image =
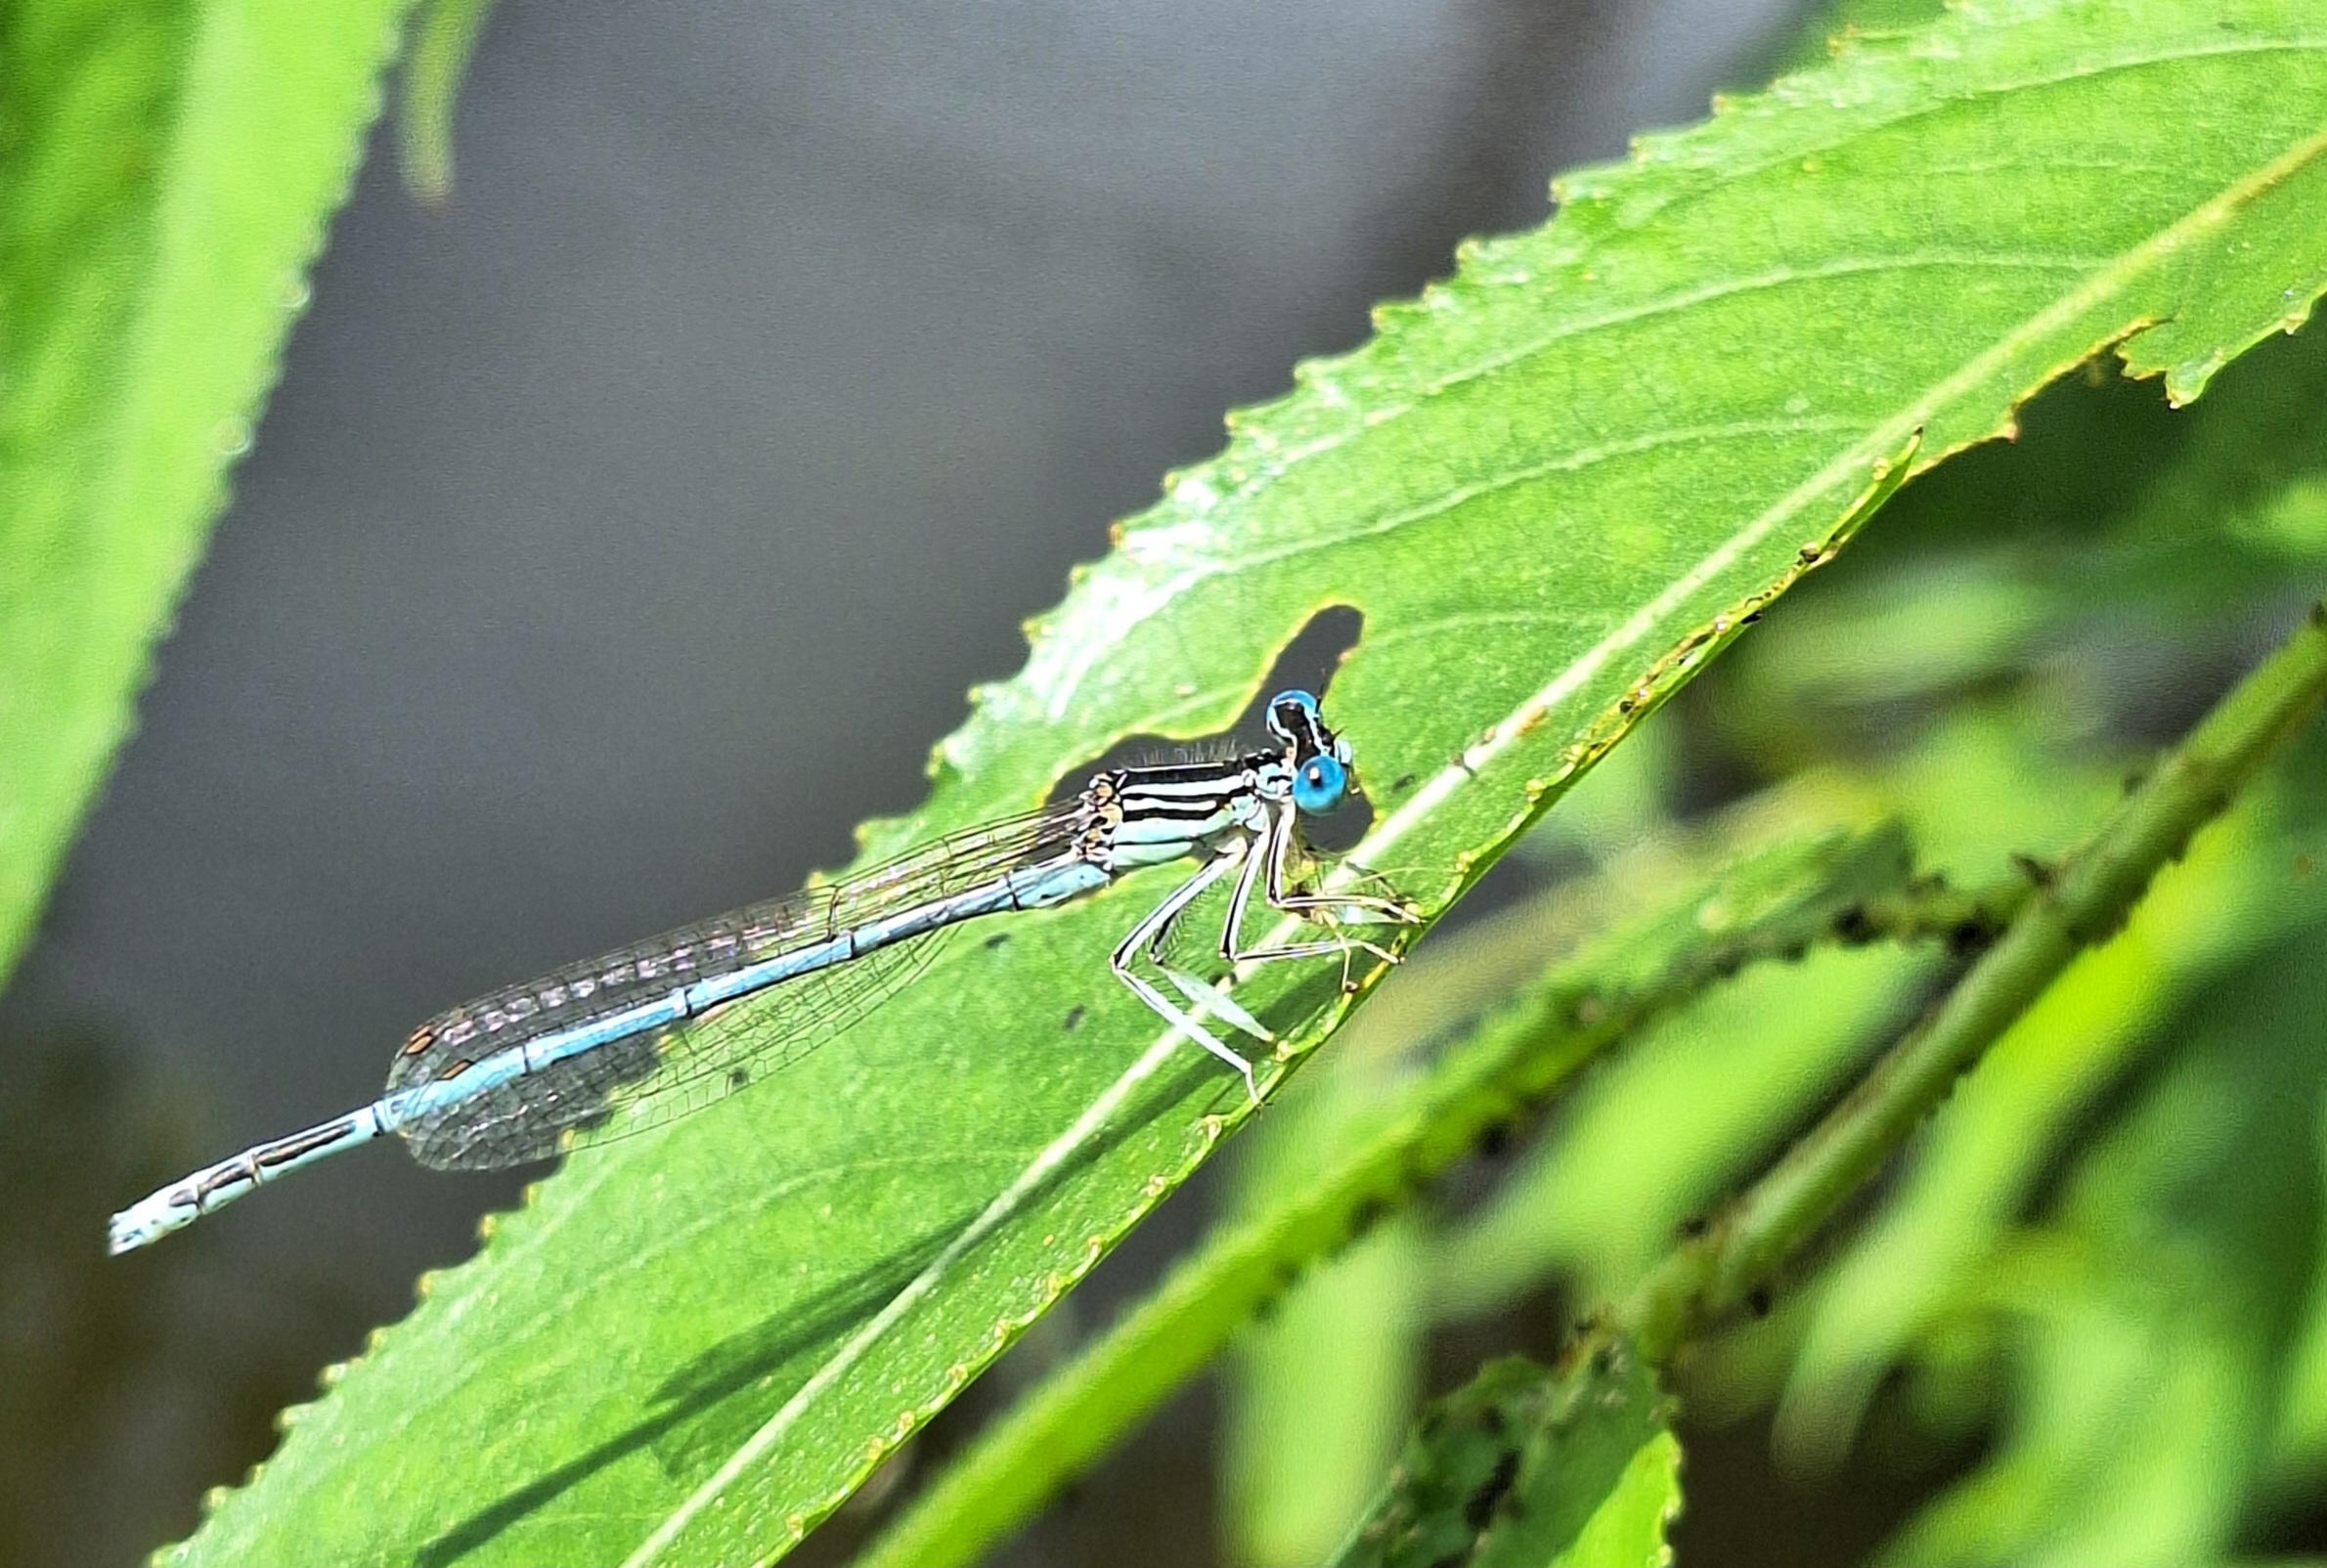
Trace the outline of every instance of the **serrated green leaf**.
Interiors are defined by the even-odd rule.
[[[0,979],[13,967],[78,823],[131,719],[150,657],[225,496],[225,471],[247,445],[329,219],[348,194],[403,0],[364,0],[321,9],[287,0],[125,6],[86,0],[11,6],[0,15]]]
[[[1629,1345],[1597,1330],[1586,1334],[1562,1369],[1548,1370],[1517,1356],[1490,1363],[1468,1384],[1426,1409],[1379,1503],[1333,1560],[1343,1568],[1423,1568],[1453,1563],[1492,1568],[1555,1565],[1659,1568],[1671,1560],[1663,1531],[1680,1510],[1679,1454],[1652,1378]]]
[[[1378,338],[1346,359],[1305,367],[1291,397],[1238,416],[1226,455],[1180,477],[1036,629],[1030,663],[941,748],[929,806],[868,833],[868,852],[1037,801],[1074,767],[1132,734],[1202,735],[1251,702],[1274,654],[1323,606],[1359,609],[1365,630],[1329,695],[1383,813],[1358,854],[1434,910],[1471,882],[1570,779],[1859,520],[1909,453],[1921,464],[2006,428],[2016,403],[2106,343],[2121,343],[2189,396],[2219,358],[2308,305],[2327,264],[2306,242],[2327,207],[2327,29],[2302,5],[2095,2],[1966,8],[1927,30],[1878,41],[1563,186],[1566,207],[1544,231],[1471,246],[1455,280],[1381,316]],[[842,1047],[684,1124],[584,1158],[495,1228],[485,1258],[433,1280],[421,1307],[299,1419],[255,1485],[223,1502],[187,1559],[739,1562],[784,1551],[1108,1250],[1247,1116],[1241,1089],[1189,1048],[1171,1048],[1105,973],[1100,955],[1171,883],[1158,871],[1079,905],[1013,922],[998,948],[964,940]],[[1242,993],[1302,1054],[1344,1014],[1332,973],[1260,975]]]
[[[1666,1535],[1680,1513],[1683,1502],[1680,1480],[1682,1453],[1677,1437],[1666,1429],[1637,1450],[1614,1485],[1565,1548],[1550,1559],[1555,1568],[1668,1568],[1675,1556]]]
[[[1944,9],[1942,0],[1820,0],[1797,24],[1778,62],[1783,71],[1815,67],[1830,57],[1846,40],[1870,32],[1896,31],[1930,23]]]

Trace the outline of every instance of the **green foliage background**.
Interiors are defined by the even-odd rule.
[[[1214,733],[1251,707],[1274,657],[1322,609],[1354,607],[1365,625],[1330,692],[1379,812],[1358,855],[1438,915],[1494,869],[1518,901],[1501,920],[1426,945],[1315,1067],[1284,1081],[1354,1010],[1327,973],[1261,973],[1239,990],[1287,1039],[1265,1081],[1285,1094],[1242,1147],[1239,1210],[1207,1255],[1012,1418],[893,1524],[873,1556],[950,1561],[996,1540],[1282,1294],[1227,1357],[1222,1496],[1233,1558],[1385,1560],[1427,1525],[1482,1562],[1691,1554],[1682,1492],[1691,1429],[1761,1419],[1790,1474],[1905,1457],[1925,1497],[1881,1550],[1904,1561],[2217,1560],[2301,1538],[2327,1449],[2327,1292],[2320,1291],[2319,744],[2293,747],[1996,1045],[1861,1210],[1782,1279],[1765,1317],[1690,1339],[1654,1383],[1613,1317],[1685,1229],[1786,1148],[1976,948],[1837,922],[1883,901],[2030,885],[2321,590],[2327,352],[2299,327],[2327,279],[2327,23],[2303,5],[2020,1],[1858,34],[1833,57],[1563,184],[1551,225],[1470,247],[1449,283],[1380,313],[1375,340],[1233,421],[1225,454],[1180,475],[1035,629],[1030,664],[939,749],[927,806],[865,831],[867,854],[1041,799],[1068,768],[1133,735]],[[1156,1032],[1091,961],[1172,878],[1163,871],[942,954],[928,980],[772,1089],[574,1162],[290,1421],[281,1451],[174,1555],[188,1561],[744,1561],[777,1554],[811,1532],[1251,1117],[1239,1087]],[[22,943],[252,420],[323,222],[344,194],[395,12],[310,18],[246,3],[121,32],[20,12],[8,28],[7,379],[1,386],[0,959]],[[1434,1331],[1482,1320],[1519,1326],[1549,1372],[1497,1363],[1410,1436]],[[416,178],[443,188],[442,116],[479,12],[447,4],[426,24]],[[301,150],[295,179],[248,181],[257,139]],[[1386,1151],[1343,1192],[1323,1175],[1349,1149]]]

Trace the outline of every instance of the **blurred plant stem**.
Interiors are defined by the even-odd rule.
[[[418,13],[405,65],[399,127],[400,163],[407,188],[415,199],[432,207],[450,199],[454,181],[453,122],[461,89],[492,7],[492,0],[432,0]]]
[[[2090,839],[2052,868],[2029,867],[2037,891],[1984,956],[1831,1112],[1764,1176],[1655,1270],[1624,1307],[1623,1319],[1650,1360],[1663,1361],[1695,1332],[1765,1291],[1773,1276],[1897,1150],[1982,1053],[2027,1011],[2080,953],[2113,937],[2162,866],[2181,855],[2193,834],[2224,809],[2268,758],[2306,722],[2327,693],[2327,605],[2316,604],[2291,636],[2223,698],[2126,797]]]

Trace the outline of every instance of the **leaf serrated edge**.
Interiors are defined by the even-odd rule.
[[[1215,457],[1167,474],[1163,501],[1114,525],[1118,550],[1146,537],[1186,529],[1222,501],[1402,412],[1354,398],[1343,386],[1372,381],[1415,325],[1448,311],[1476,315],[1501,288],[1542,283],[1546,273],[1579,266],[1592,239],[1609,222],[1628,228],[1617,208],[1640,180],[1734,169],[1735,152],[1717,132],[1735,133],[1737,121],[1768,123],[1810,106],[1844,115],[1836,130],[1861,135],[1870,114],[1883,124],[1884,105],[1924,85],[1911,75],[1883,75],[1929,64],[1933,29],[1954,26],[1976,42],[2062,8],[2034,0],[1982,4],[1950,2],[1946,16],[1928,26],[1870,34],[1847,56],[1789,74],[1759,93],[1736,96],[1715,120],[1637,137],[1624,158],[1568,172],[1553,184],[1562,207],[1551,223],[1518,235],[1464,241],[1455,279],[1426,286],[1417,299],[1377,306],[1374,336],[1346,354],[1298,361],[1288,393],[1229,412],[1227,445]],[[1068,601],[1042,617],[1020,674],[990,686],[980,711],[1023,708],[1054,719],[1070,704],[1089,664],[1062,669],[1056,631],[1076,618],[1076,607]],[[966,724],[941,743],[945,760],[968,777],[988,750],[973,724]],[[1926,467],[1968,445],[2009,433],[2008,423],[1931,453]],[[1528,257],[1522,277],[1498,277],[1487,262],[1509,254]],[[1110,558],[1080,564],[1070,577],[1078,588],[1103,575]],[[1895,420],[1875,431],[1874,449],[1897,445],[1906,433]],[[1839,104],[1830,89],[1846,65],[1859,96]],[[2098,344],[2037,379],[2037,389],[2089,355]],[[2106,63],[2104,68],[2168,59],[2152,52]],[[1880,451],[1847,452],[1836,460],[1877,461]],[[2034,78],[2005,84],[2007,91],[2042,85]],[[2095,272],[2096,281],[2117,270],[2114,263]],[[1788,158],[1805,150],[1798,142],[1784,150]]]

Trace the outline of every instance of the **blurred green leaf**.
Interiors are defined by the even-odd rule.
[[[2170,1058],[2069,1172],[2054,1219],[2014,1236],[1988,1264],[1958,1279],[1949,1310],[2001,1319],[2016,1375],[1993,1457],[1911,1524],[1893,1546],[1892,1559],[1910,1563],[2183,1562],[2226,1559],[2266,1512],[2257,1489],[2267,1455],[2277,1377],[2314,1275],[2321,1219],[2319,1111],[2327,1078],[2317,1023],[2327,1005],[2327,947],[2316,926],[2249,959],[2175,1024],[2188,1045]]]
[[[2286,794],[2265,782],[2194,842],[2186,860],[2164,871],[2122,934],[2080,959],[1958,1087],[1921,1146],[1898,1190],[1845,1254],[1822,1293],[1780,1415],[1778,1437],[1796,1461],[1822,1466],[1836,1462],[1881,1378],[1998,1245],[2078,1121],[2181,1007],[2254,953],[2327,914],[2327,893],[2315,880],[2290,878],[2286,871],[2318,825],[2315,811],[2290,812]],[[2030,770],[2030,788],[2040,788],[2043,774]]]
[[[2280,1389],[2280,1404],[2271,1435],[2272,1453],[2271,1492],[2296,1503],[2314,1495],[2319,1474],[2327,1473],[2327,1236],[2322,1236],[2315,1246],[2316,1270],[2309,1285],[2303,1316],[2288,1353]],[[2321,1154],[2321,1177],[2327,1181],[2327,1103],[2322,1103],[2316,1137]],[[2322,1193],[2322,1213],[2327,1215],[2327,1193]]]
[[[1469,246],[1454,280],[1380,316],[1376,340],[1346,358],[1303,367],[1289,398],[1237,416],[1225,455],[1181,476],[1036,629],[1031,662],[941,748],[928,807],[867,833],[868,854],[1042,799],[1060,779],[1128,736],[1206,734],[1247,709],[1273,658],[1322,607],[1350,605],[1366,624],[1331,693],[1383,815],[1356,853],[1434,912],[1473,882],[1577,774],[1859,521],[1910,452],[1921,465],[2003,430],[2022,398],[2109,343],[2186,400],[2225,358],[2301,315],[2327,273],[2310,243],[2327,192],[2317,115],[2327,52],[2301,7],[2145,2],[1995,6],[1876,43],[1563,184],[1561,214],[1540,232]],[[298,1420],[255,1485],[226,1499],[188,1556],[212,1561],[387,1555],[448,1560],[744,1561],[782,1553],[1079,1278],[1250,1113],[1234,1082],[1157,1032],[1097,960],[1175,874],[1161,872],[942,955],[918,985],[768,1091],[581,1160],[497,1227],[484,1259],[432,1280],[422,1306]],[[1299,1058],[1347,1011],[1334,972],[1256,975],[1243,992]]]
[[[1240,1563],[1296,1565],[1319,1562],[1347,1533],[1373,1497],[1412,1416],[1421,1381],[1424,1328],[1423,1253],[1416,1224],[1410,1218],[1393,1221],[1300,1281],[1263,1321],[1250,1327],[1225,1365],[1221,1471],[1228,1560]]]
[[[1781,1270],[1856,1198],[1948,1099],[1960,1079],[2045,996],[2081,957],[2119,935],[2157,878],[2313,720],[2327,693],[2327,605],[2314,602],[2268,655],[2217,700],[2057,865],[2027,867],[2028,893],[1962,976],[1827,1113],[1695,1235],[1678,1243],[1624,1304],[1622,1321],[1646,1351],[1662,1362],[1690,1338],[1764,1294]]]
[[[1337,1257],[1313,1267],[1244,1329],[1222,1366],[1220,1460],[1224,1553],[1234,1563],[1297,1565],[1322,1561],[1360,1517],[1394,1459],[1420,1394],[1426,1323],[1423,1246],[1414,1215],[1391,1216]],[[1364,1030],[1352,1030],[1335,1056],[1304,1075],[1234,1151],[1234,1195],[1227,1222],[1260,1219],[1337,1161],[1385,1095],[1396,1093],[1400,1065],[1389,1052],[1362,1049]]]
[[[398,121],[400,159],[407,188],[417,199],[433,204],[449,199],[454,182],[453,128],[460,92],[491,11],[493,0],[426,0],[421,7],[405,70]]]
[[[1428,1270],[1434,1312],[1473,1317],[1509,1304],[1557,1274],[1573,1274],[1584,1301],[1609,1300],[1630,1288],[1668,1248],[1681,1226],[1760,1162],[1881,1043],[1880,1027],[1931,964],[1927,956],[1879,947],[1813,953],[1799,965],[1758,969],[1701,997],[1578,1087],[1520,1165],[1485,1206],[1434,1244]]]
[[[1265,1321],[1250,1328],[1229,1365],[1222,1459],[1224,1505],[1232,1560],[1266,1565],[1315,1563],[1342,1538],[1369,1501],[1409,1419],[1420,1381],[1424,1326],[1419,1237],[1411,1220],[1392,1222],[1300,1283]]]
[[[1680,1508],[1678,1445],[1665,1424],[1663,1403],[1645,1365],[1621,1339],[1598,1332],[1586,1335],[1567,1364],[1555,1372],[1515,1356],[1487,1364],[1470,1384],[1427,1407],[1379,1503],[1333,1560],[1349,1568],[1423,1568],[1457,1562],[1482,1568],[1557,1565],[1660,1568],[1672,1559],[1663,1532]]]
[[[77,825],[132,721],[134,697],[225,494],[225,471],[247,447],[330,216],[345,199],[377,101],[379,71],[393,44],[402,0],[362,0],[321,9],[292,0],[122,6],[110,0],[40,0],[0,10],[0,979],[14,966]]]

